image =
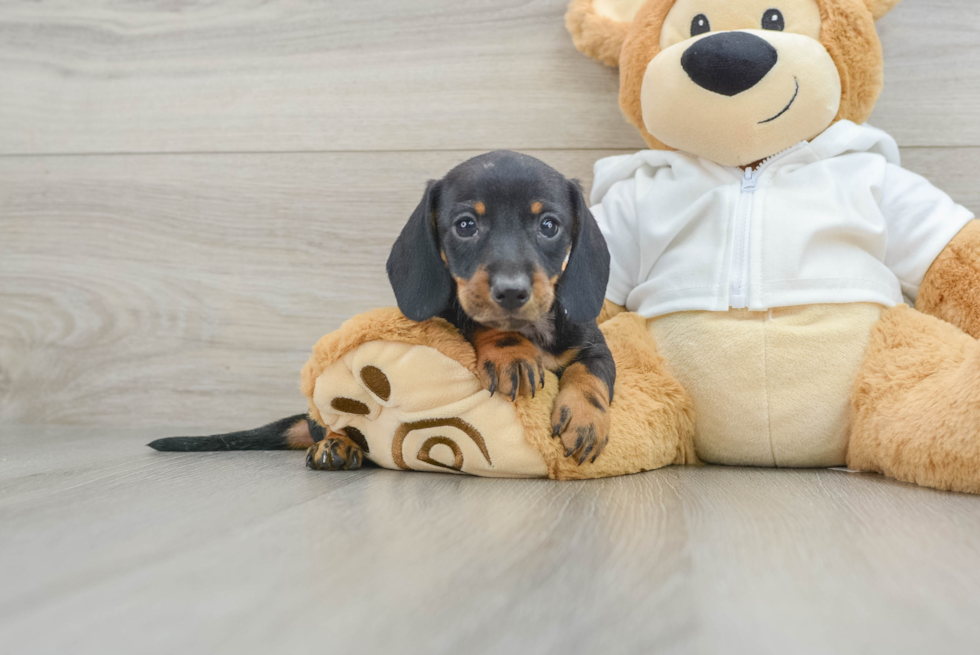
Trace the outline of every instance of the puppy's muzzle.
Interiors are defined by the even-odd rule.
[[[491,297],[498,306],[507,311],[516,311],[525,305],[529,300],[532,294],[532,287],[530,278],[526,275],[510,276],[499,275],[495,276],[491,284]]]
[[[777,50],[765,40],[753,34],[737,31],[720,33],[699,40],[683,53],[681,60],[682,67],[694,83],[709,91],[731,97],[750,89],[760,82],[776,64],[778,59]]]

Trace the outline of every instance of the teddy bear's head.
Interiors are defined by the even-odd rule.
[[[815,137],[837,120],[847,119],[861,124],[869,117],[883,85],[883,59],[874,21],[895,6],[899,0],[572,0],[566,22],[578,49],[598,61],[620,68],[620,105],[627,119],[639,129],[650,148],[682,150],[726,165],[741,166],[761,160],[801,141]]]

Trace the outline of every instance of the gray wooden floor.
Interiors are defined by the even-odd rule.
[[[980,634],[980,500],[842,472],[672,469],[619,479],[581,483],[485,480],[373,470],[342,474],[307,472],[298,453],[161,455],[143,447],[154,436],[252,426],[303,409],[297,374],[315,340],[352,314],[394,301],[382,271],[388,248],[430,178],[483,149],[512,148],[530,152],[589,185],[595,159],[643,147],[616,107],[617,75],[576,53],[562,25],[566,0],[238,0],[143,2],[136,0],[12,0],[0,4],[0,653],[393,652],[976,652]],[[888,86],[871,121],[898,138],[907,168],[924,174],[976,212],[980,208],[980,4],[972,0],[906,0],[881,23]]]
[[[570,483],[498,480],[372,470],[331,474],[306,470],[300,453],[159,454],[141,445],[160,430],[5,428],[0,501],[0,639],[5,653],[266,653],[337,652],[474,653],[550,652],[889,653],[975,653],[980,639],[980,505],[974,497],[930,491],[878,478],[833,471],[743,470],[714,467],[664,470],[610,480]]]

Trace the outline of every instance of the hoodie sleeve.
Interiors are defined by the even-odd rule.
[[[974,216],[969,210],[957,204],[945,193],[935,187],[924,178],[893,164],[887,164],[881,198],[879,206],[888,226],[888,242],[885,263],[899,279],[904,294],[914,301],[921,284],[931,265],[947,245]]]
[[[629,295],[637,285],[637,279],[640,256],[640,248],[637,238],[637,232],[635,205],[635,179],[629,178],[613,185],[598,204],[590,208],[605,239],[610,252],[610,274],[606,294],[606,298],[616,304],[625,306]]]

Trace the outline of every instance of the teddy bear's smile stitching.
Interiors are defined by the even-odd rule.
[[[789,110],[795,102],[799,94],[800,87],[798,79],[794,77],[795,89],[793,96],[787,105],[776,115],[768,119],[759,122],[759,124],[766,124],[774,121],[789,111]]]

